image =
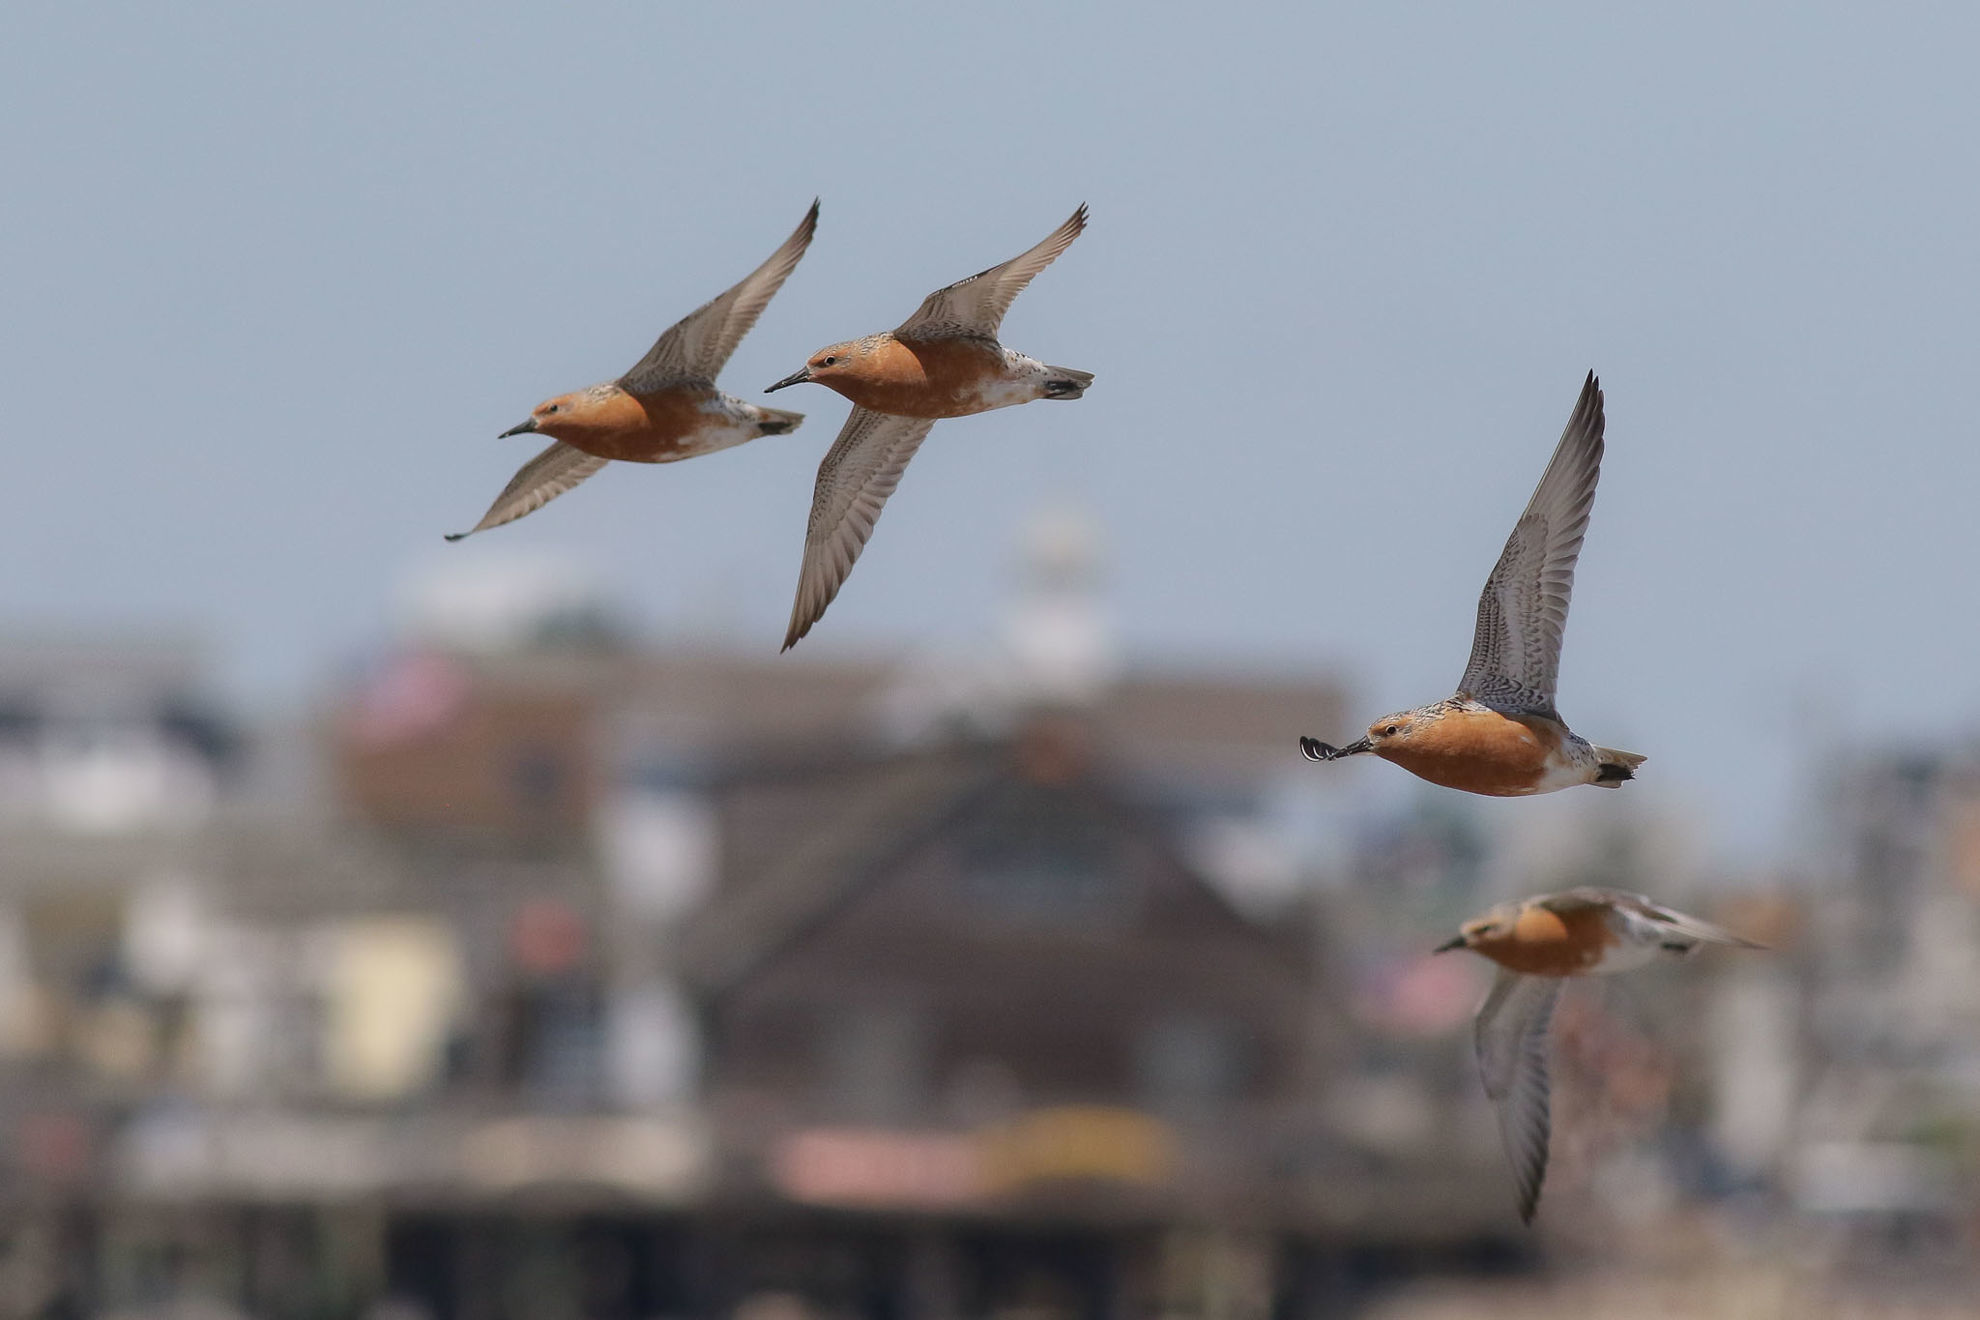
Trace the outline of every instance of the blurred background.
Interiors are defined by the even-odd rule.
[[[1971,1314],[1980,1232],[1980,695],[1972,401],[1977,16],[1956,7],[1658,7],[1006,6],[94,7],[27,4],[0,49],[0,357],[12,434],[0,574],[0,1316],[406,1320]],[[532,448],[496,438],[541,398],[624,371],[662,329],[757,264],[821,195],[819,240],[723,376],[747,398],[827,342],[897,324],[929,290],[1023,250],[1086,200],[1092,228],[1012,309],[1006,341],[1099,378],[1077,406],[1009,409],[938,427],[833,611],[795,652],[779,657],[815,468],[846,407],[818,389],[802,431],[678,467],[614,467],[524,522],[452,547]],[[1581,733],[1651,757],[1625,791],[1484,802],[1373,764],[1309,765],[1295,745],[1449,693],[1470,642],[1475,595],[1592,365],[1607,387],[1610,447],[1562,668],[1561,707]],[[1492,902],[1584,882],[1635,888],[1773,945],[1573,988],[1556,1023],[1554,1160],[1536,1226],[1523,1229],[1469,1045],[1483,964],[1426,952]]]

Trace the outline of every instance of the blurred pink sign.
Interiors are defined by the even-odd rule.
[[[981,1198],[986,1186],[982,1162],[974,1143],[963,1135],[919,1134],[853,1129],[810,1129],[793,1134],[781,1143],[771,1161],[772,1180],[781,1192],[795,1200],[817,1203],[933,1207],[952,1206]]]

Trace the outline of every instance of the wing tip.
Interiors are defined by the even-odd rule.
[[[1088,204],[1083,200],[1068,218],[1040,243],[1040,247],[1051,247],[1053,260],[1083,234],[1090,218]]]
[[[1532,1226],[1536,1213],[1541,1190],[1540,1185],[1537,1181],[1530,1191],[1523,1191],[1518,1202],[1518,1213],[1523,1224],[1528,1227]]]
[[[1515,1180],[1517,1210],[1523,1224],[1531,1226],[1543,1191],[1550,1158],[1550,1123],[1543,1103],[1537,1142],[1524,1155],[1508,1140],[1508,1156],[1512,1163]]]
[[[806,598],[805,583],[801,581],[798,595],[795,599],[786,634],[779,651],[780,655],[788,652],[805,637],[824,613],[824,607],[812,608]],[[810,549],[807,545],[807,568],[809,568]]]
[[[1599,378],[1592,368],[1587,371],[1571,424],[1579,423],[1597,439],[1602,437],[1605,427],[1605,398]]]

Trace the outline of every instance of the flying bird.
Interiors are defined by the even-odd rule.
[[[1083,203],[1066,222],[1022,255],[936,291],[897,329],[827,346],[811,356],[805,366],[767,388],[766,393],[809,382],[833,388],[856,405],[818,471],[794,607],[783,649],[792,647],[822,615],[853,568],[885,504],[935,420],[972,414],[1040,399],[1077,399],[1093,381],[1092,373],[1045,364],[1003,346],[997,339],[1001,321],[1015,297],[1080,235],[1088,217]]]
[[[1576,563],[1591,513],[1604,445],[1603,395],[1591,371],[1548,467],[1506,543],[1480,597],[1472,653],[1454,697],[1380,718],[1363,737],[1340,747],[1303,736],[1300,748],[1310,760],[1328,761],[1371,752],[1435,784],[1488,796],[1524,796],[1585,784],[1613,788],[1634,777],[1643,755],[1590,744],[1568,728],[1555,709],[1557,671]]]
[[[716,376],[806,252],[814,233],[820,206],[815,200],[799,226],[763,264],[740,282],[668,329],[632,369],[616,380],[551,398],[536,406],[528,420],[502,433],[503,437],[534,433],[551,437],[554,443],[523,466],[471,531],[446,535],[450,541],[516,520],[583,482],[612,460],[649,463],[672,462],[736,446],[764,435],[786,434],[798,428],[804,415],[748,403],[716,388]]]
[[[1637,894],[1589,886],[1500,905],[1461,926],[1460,933],[1434,951],[1468,949],[1493,961],[1500,969],[1475,1019],[1475,1047],[1485,1089],[1495,1105],[1504,1146],[1514,1172],[1520,1217],[1531,1223],[1547,1166],[1550,1125],[1547,1039],[1552,1016],[1566,978],[1627,972],[1663,957],[1683,957],[1704,943],[1755,949],[1765,947],[1696,918],[1658,906]]]

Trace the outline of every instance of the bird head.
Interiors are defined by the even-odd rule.
[[[765,392],[772,392],[800,383],[818,383],[832,387],[835,381],[852,373],[852,360],[859,354],[859,345],[857,341],[829,345],[813,355],[804,367],[766,388]]]
[[[1462,924],[1458,935],[1436,947],[1433,952],[1439,953],[1459,949],[1477,949],[1481,946],[1510,939],[1514,936],[1519,913],[1517,906],[1501,906]]]
[[[1365,736],[1350,743],[1337,747],[1326,747],[1323,743],[1320,759],[1333,760],[1348,756],[1371,752],[1382,755],[1399,740],[1407,739],[1418,717],[1414,712],[1400,712],[1382,717],[1370,725]]]
[[[597,386],[551,398],[537,405],[528,420],[502,433],[502,437],[533,433],[544,434],[556,439],[564,439],[597,423],[608,399],[619,392],[614,386]]]

